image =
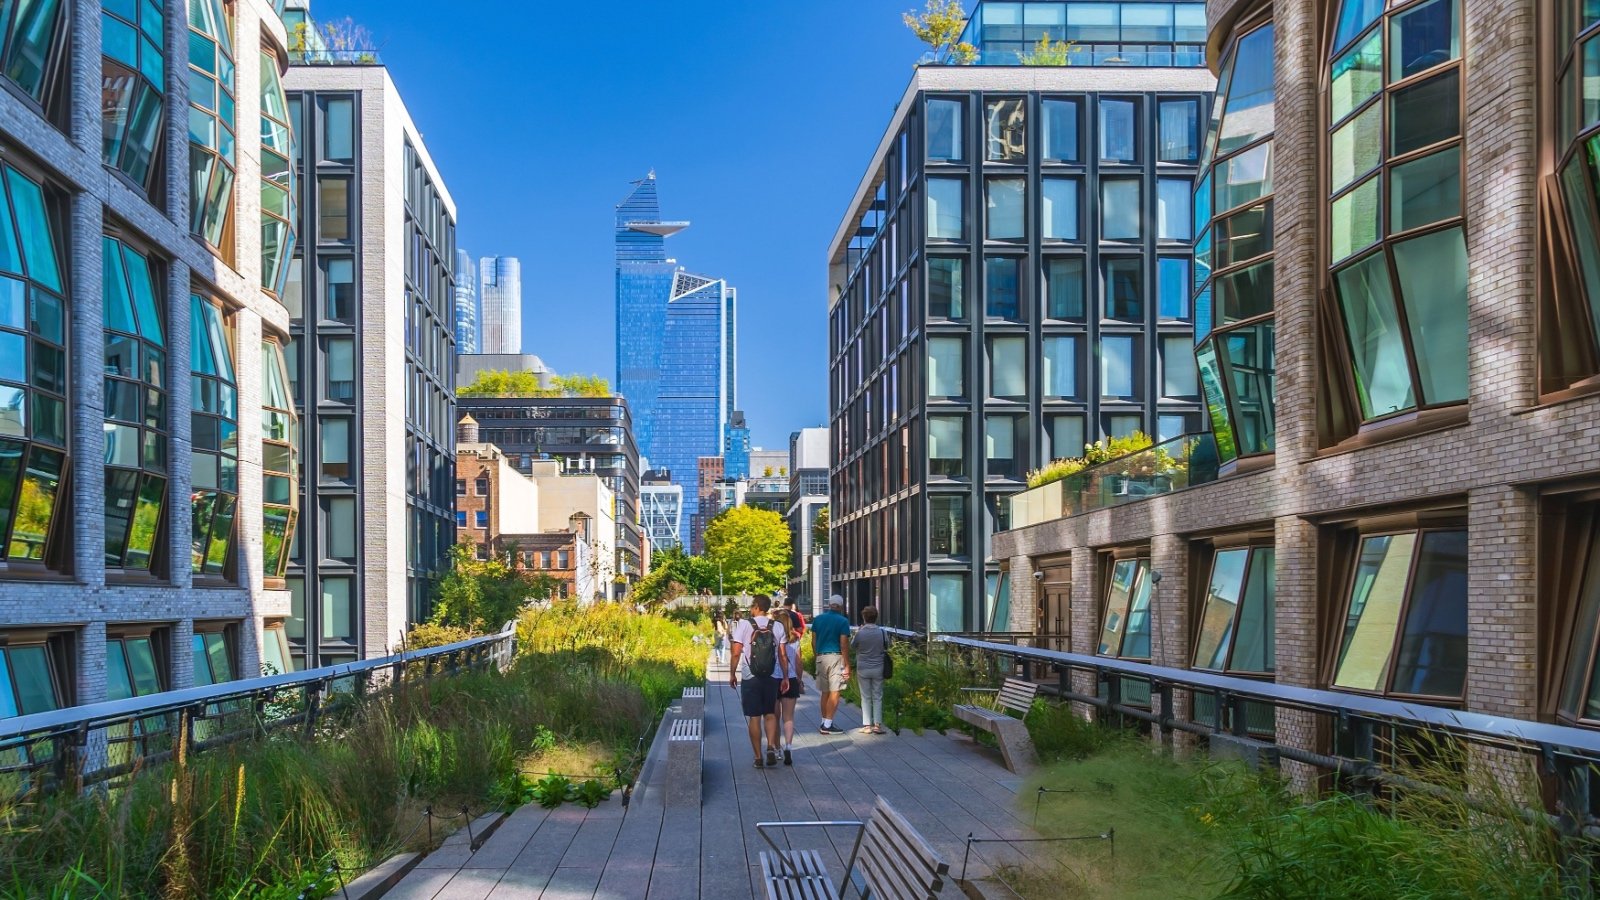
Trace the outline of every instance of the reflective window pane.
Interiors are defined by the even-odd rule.
[[[1382,88],[1382,37],[1380,31],[1374,30],[1367,40],[1349,50],[1333,62],[1330,95],[1330,114],[1332,121],[1338,122]]]
[[[1046,398],[1076,398],[1078,393],[1076,382],[1078,369],[1077,356],[1078,338],[1073,336],[1056,336],[1045,336],[1042,341],[1042,392]]]
[[[1064,258],[1049,258],[1045,265],[1046,315],[1051,318],[1069,320],[1082,320],[1085,315],[1085,293],[1084,261],[1078,257]]]
[[[1224,156],[1274,131],[1273,28],[1269,25],[1249,33],[1238,42],[1233,69],[1227,92],[1226,104],[1221,123],[1217,153]]]
[[[1020,320],[1022,308],[1020,275],[1023,257],[1001,257],[985,257],[985,313],[987,317]]]
[[[1027,101],[1023,98],[992,99],[985,103],[986,147],[986,157],[987,161],[1012,162],[1025,162],[1027,149],[1025,111]]]
[[[1464,239],[1458,227],[1399,242],[1393,248],[1396,271],[1424,403],[1432,405],[1466,400],[1468,387],[1467,290],[1468,267]]]
[[[1158,182],[1157,212],[1158,224],[1158,239],[1188,241],[1193,237],[1191,218],[1192,185],[1188,179],[1160,178]]]
[[[928,416],[928,462],[930,475],[940,477],[965,477],[967,473],[965,462],[965,418],[958,416]]]
[[[1215,186],[1215,210],[1220,213],[1250,202],[1272,192],[1272,142],[1266,142],[1225,160],[1218,165]]]
[[[1139,258],[1113,258],[1104,260],[1105,318],[1125,321],[1142,321],[1144,300],[1143,293],[1143,261]]]
[[[1048,161],[1075,163],[1079,161],[1079,103],[1074,100],[1047,100],[1042,101],[1043,127],[1043,156]]]
[[[1462,207],[1460,145],[1393,167],[1389,176],[1389,228],[1391,233],[1408,230],[1461,215]]]
[[[1101,237],[1106,240],[1138,240],[1142,235],[1141,221],[1142,215],[1141,185],[1138,180],[1122,179],[1102,179],[1101,184]]]
[[[353,579],[345,576],[329,576],[322,579],[321,617],[322,621],[321,636],[323,640],[351,643],[354,639]]]
[[[1416,405],[1405,348],[1386,262],[1383,253],[1376,253],[1335,274],[1335,284],[1355,371],[1357,393],[1365,420],[1412,408]]]
[[[1190,100],[1160,102],[1158,106],[1158,159],[1163,162],[1190,163],[1198,158],[1198,102]]]
[[[1398,81],[1460,56],[1458,24],[1454,0],[1431,0],[1394,16],[1390,21],[1389,81]]]
[[[1135,358],[1135,338],[1127,336],[1102,336],[1101,341],[1101,393],[1103,397],[1118,399],[1136,399]]]
[[[1100,155],[1101,161],[1107,163],[1137,163],[1137,106],[1134,100],[1101,99],[1099,103]]]
[[[1461,135],[1459,99],[1460,69],[1452,70],[1393,92],[1390,99],[1390,153],[1397,156]]]
[[[1225,669],[1232,643],[1234,626],[1249,554],[1247,549],[1218,551],[1214,556],[1209,584],[1201,609],[1197,643],[1193,663],[1194,668],[1221,671]]]
[[[1380,179],[1375,176],[1333,201],[1330,212],[1331,254],[1333,262],[1338,262],[1369,246],[1379,238],[1380,201],[1378,187]]]
[[[995,178],[987,181],[987,211],[985,237],[990,240],[1019,240],[1025,237],[1026,201],[1026,180],[1021,178]]]
[[[1410,600],[1394,665],[1395,671],[1391,690],[1399,694],[1454,697],[1462,693],[1467,672],[1468,614],[1467,533],[1463,531],[1428,532],[1423,535],[1410,590]]]
[[[1190,273],[1190,260],[1183,257],[1161,257],[1158,261],[1158,316],[1165,320],[1186,321],[1190,319],[1190,291],[1192,287],[1192,277]]]
[[[1162,366],[1162,396],[1170,398],[1190,398],[1198,395],[1197,378],[1192,342],[1185,336],[1173,337],[1162,337],[1161,342]]]
[[[959,101],[936,99],[928,99],[927,104],[927,157],[930,162],[959,162],[963,160],[962,119],[962,105]]]
[[[963,340],[957,337],[930,337],[928,341],[928,381],[930,398],[959,398],[965,396],[965,361]]]
[[[1027,395],[1027,338],[1020,337],[994,337],[989,339],[989,357],[990,397],[1008,399],[1025,399]]]
[[[964,183],[961,179],[929,177],[927,181],[928,197],[927,226],[929,239],[961,240],[964,236]]]
[[[1041,183],[1041,219],[1042,237],[1047,240],[1059,240],[1074,241],[1079,239],[1079,180],[1074,178],[1044,178]]]
[[[933,555],[946,556],[967,556],[967,518],[968,498],[964,495],[946,495],[934,494],[929,497],[930,551]]]
[[[1368,537],[1362,541],[1334,682],[1334,686],[1364,690],[1382,690],[1387,683],[1391,652],[1399,620],[1416,540],[1416,533]]]
[[[1331,188],[1336,192],[1374,169],[1381,160],[1382,105],[1374,104],[1333,132],[1331,136],[1330,164]]]
[[[964,272],[965,260],[959,258],[931,257],[928,264],[928,316],[959,321],[965,319],[965,283]]]

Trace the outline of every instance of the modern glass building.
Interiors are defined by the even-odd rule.
[[[481,312],[482,349],[478,352],[485,354],[520,354],[522,341],[522,288],[520,260],[515,257],[487,256],[480,259],[478,272]]]
[[[994,628],[1002,564],[990,553],[990,537],[1006,529],[1010,496],[1024,488],[1028,472],[1055,458],[1082,456],[1086,443],[1139,430],[1159,440],[1201,429],[1203,412],[1194,354],[1194,188],[1215,78],[1199,65],[1203,3],[1030,2],[978,4],[968,37],[986,50],[980,65],[929,64],[919,67],[834,239],[830,255],[830,376],[832,460],[832,587],[852,605],[879,604],[890,624],[945,632]],[[1069,65],[1033,65],[1012,46],[1037,41],[1048,31],[1086,48],[1096,34],[1107,38],[1103,48],[1068,54]],[[1104,32],[1082,30],[1095,18],[1111,23]]]
[[[1477,711],[1505,719],[1600,727],[1596,666],[1600,613],[1600,465],[1592,451],[1600,403],[1600,119],[1592,64],[1600,50],[1600,8],[1568,0],[1330,0],[1316,5],[1212,0],[1208,60],[1219,78],[1194,193],[1197,358],[1209,429],[1221,465],[1204,476],[1164,463],[1166,484],[1156,484],[1149,458],[1109,463],[1096,484],[1143,484],[1149,493],[1052,502],[1043,488],[1018,527],[993,541],[1011,584],[1010,627],[1058,634],[1062,649],[1271,680],[1281,684]],[[1302,752],[1384,758],[1394,735],[1358,737],[1343,721],[1285,709],[1244,724]],[[1175,698],[1176,714],[1210,722],[1214,709],[1202,695]],[[1591,793],[1563,787],[1570,818],[1595,814]],[[1286,764],[1288,773],[1308,785],[1310,769]],[[1494,750],[1467,763],[1491,766]]]
[[[459,248],[456,252],[455,287],[455,339],[458,356],[474,355],[479,353],[479,323],[481,318],[479,305],[477,271],[469,254]]]
[[[103,4],[11,3],[0,5],[0,718],[246,677],[288,666],[284,624],[290,610],[281,551],[297,532],[297,415],[283,399],[283,348],[290,338],[290,297],[283,284],[297,219],[286,161],[297,139],[286,118],[280,76],[288,65],[288,31],[272,4],[136,2]],[[83,753],[106,753],[108,735],[90,732]]]
[[[529,476],[535,461],[557,459],[566,474],[588,473],[599,476],[615,496],[616,548],[615,574],[624,580],[622,592],[641,575],[644,558],[644,533],[640,525],[641,465],[629,404],[624,397],[463,397],[458,400],[461,411],[476,420],[480,442],[498,447],[514,469]]]
[[[432,584],[454,542],[456,296],[453,267],[457,257],[454,204],[384,65],[373,54],[324,54],[298,54],[284,83],[289,91],[288,118],[302,138],[293,159],[298,206],[310,227],[298,245],[289,276],[294,342],[288,354],[292,398],[303,419],[303,524],[293,544],[286,577],[294,600],[288,635],[296,666],[324,665],[383,655],[395,649],[411,624],[425,620],[431,611]],[[364,190],[371,184],[396,184],[395,192]]]
[[[650,470],[643,475],[640,505],[641,510],[640,523],[648,539],[652,553],[674,546],[684,546],[681,539],[683,486],[672,481],[670,473],[660,470]]]
[[[665,239],[689,226],[687,222],[661,222],[654,172],[635,184],[632,194],[617,207],[616,240],[617,386],[635,411],[640,450],[653,466],[667,470],[683,489],[678,545],[690,546],[688,529],[699,510],[696,476],[699,457],[723,455],[728,426],[737,405],[737,292],[722,279],[690,274],[665,256]]]
[[[724,476],[736,480],[749,478],[750,473],[750,463],[751,439],[750,430],[743,411],[734,410],[727,424],[724,445]]]

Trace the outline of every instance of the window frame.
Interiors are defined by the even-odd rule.
[[[1154,656],[1132,657],[1123,655],[1129,630],[1127,624],[1132,619],[1134,598],[1138,596],[1147,579],[1151,588],[1144,609],[1147,631],[1153,655],[1154,639],[1153,621],[1157,596],[1157,584],[1150,578],[1153,568],[1149,548],[1141,548],[1133,551],[1115,551],[1101,556],[1102,585],[1097,602],[1097,633],[1093,655],[1105,658],[1150,662]],[[1129,584],[1127,605],[1123,610],[1116,637],[1116,647],[1109,650],[1102,650],[1106,642],[1107,618],[1111,611],[1111,596],[1114,584],[1114,572],[1119,565],[1126,562],[1134,563],[1134,577]]]
[[[1234,658],[1238,650],[1239,627],[1244,613],[1244,595],[1248,591],[1250,579],[1259,560],[1264,556],[1271,556],[1274,567],[1276,563],[1276,547],[1272,539],[1251,537],[1240,543],[1218,540],[1205,551],[1209,559],[1202,579],[1193,583],[1197,591],[1191,618],[1190,668],[1194,670],[1269,681],[1275,679],[1275,659],[1273,668],[1262,671],[1234,668]],[[1246,557],[1238,594],[1228,630],[1226,659],[1221,669],[1202,665],[1199,656],[1206,610],[1219,556],[1223,553],[1244,550]],[[1275,610],[1276,602],[1275,590],[1266,600]],[[1271,639],[1276,640],[1276,614]]]

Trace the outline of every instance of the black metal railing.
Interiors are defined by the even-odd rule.
[[[363,699],[392,691],[416,680],[492,668],[502,670],[510,663],[515,647],[515,623],[508,623],[501,632],[448,645],[352,663],[66,708],[49,712],[0,719],[0,789],[19,795],[74,789],[115,781],[140,769],[165,762],[180,752],[191,754],[295,727],[311,738],[333,713]]]

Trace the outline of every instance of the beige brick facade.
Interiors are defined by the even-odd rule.
[[[1363,440],[1334,447],[1318,432],[1319,390],[1329,376],[1319,348],[1319,296],[1329,289],[1320,197],[1328,192],[1321,175],[1328,150],[1319,86],[1327,83],[1328,3],[1323,0],[1211,0],[1211,64],[1216,67],[1238,27],[1269,5],[1275,30],[1275,191],[1276,451],[1270,467],[1168,495],[1003,533],[994,539],[995,556],[1009,559],[1012,572],[1027,572],[1038,558],[1071,553],[1073,651],[1094,653],[1104,592],[1098,559],[1102,552],[1145,545],[1163,579],[1153,606],[1152,662],[1182,668],[1189,664],[1202,587],[1184,574],[1195,540],[1248,530],[1272,533],[1276,551],[1276,680],[1285,684],[1328,688],[1330,629],[1343,626],[1342,572],[1330,572],[1333,524],[1389,513],[1464,508],[1468,542],[1468,663],[1464,706],[1472,710],[1525,719],[1549,718],[1541,708],[1540,661],[1564,650],[1540,644],[1541,616],[1556,608],[1554,599],[1540,594],[1542,569],[1583,563],[1539,557],[1541,496],[1600,474],[1600,396],[1577,392],[1558,401],[1540,394],[1538,285],[1540,225],[1539,93],[1536,38],[1549,4],[1532,0],[1464,0],[1465,216],[1469,265],[1467,306],[1469,398],[1460,415],[1429,431],[1369,429]],[[1327,753],[1327,729],[1305,714],[1279,712],[1276,738],[1286,744]],[[1028,604],[1017,602],[1012,627],[1022,624]],[[1290,773],[1305,786],[1310,770],[1295,766]]]

